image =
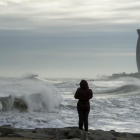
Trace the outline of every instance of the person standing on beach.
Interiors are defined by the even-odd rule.
[[[93,93],[91,89],[90,90],[88,84],[86,80],[82,80],[80,83],[80,88],[78,88],[74,96],[76,98],[74,99],[79,99],[77,105],[77,109],[79,117],[79,129],[82,130],[83,130],[83,124],[84,126],[85,131],[88,131],[88,117],[90,110],[90,104],[89,100],[93,97]]]

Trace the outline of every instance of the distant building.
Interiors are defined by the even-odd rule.
[[[118,74],[111,74],[113,75],[108,77],[111,79],[114,79],[122,77],[130,77],[139,78],[140,80],[140,29],[137,30],[138,34],[138,39],[137,43],[136,56],[137,65],[138,69],[138,73],[136,73],[126,74],[125,72]]]
[[[137,64],[139,75],[140,73],[140,29],[137,30],[139,37],[138,38],[137,47],[136,54]]]
[[[123,77],[129,77],[136,78],[140,78],[140,74],[139,73],[135,73],[127,74],[124,72],[123,73],[117,74],[112,74],[112,76],[109,76],[109,79],[115,79]]]

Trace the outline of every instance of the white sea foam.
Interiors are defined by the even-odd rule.
[[[56,108],[57,107],[59,107],[59,105],[62,99],[62,97],[58,90],[53,86],[45,83],[41,83],[35,80],[25,79],[21,79],[19,80],[15,79],[11,81],[7,81],[7,83],[4,82],[6,81],[2,81],[0,85],[1,91],[0,96],[1,94],[1,96],[0,100],[2,105],[2,109],[6,109],[8,110],[17,106],[18,106],[17,108],[25,106],[27,106],[27,110],[30,111],[40,111],[45,110],[45,109],[50,111]],[[3,98],[1,97],[4,96]]]
[[[3,125],[9,124],[17,128],[29,128],[58,127],[75,126],[78,122],[78,115],[76,107],[77,102],[74,98],[74,94],[79,85],[80,80],[72,79],[47,79],[31,76],[27,77],[18,79],[12,78],[0,78],[0,114],[0,124]],[[113,129],[117,131],[134,132],[139,132],[140,126],[139,124],[140,120],[140,85],[140,80],[133,78],[121,78],[114,80],[99,80],[95,81],[88,80],[89,86],[93,91],[94,97],[91,101],[91,108],[89,116],[89,127],[93,129],[100,129],[109,130]],[[23,107],[22,105],[27,105],[27,110],[22,111],[17,107]],[[15,104],[19,102],[22,104]],[[4,107],[5,105],[5,109],[3,112]],[[63,95],[63,100],[61,99]]]

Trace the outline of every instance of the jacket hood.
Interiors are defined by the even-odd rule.
[[[81,80],[80,84],[80,88],[83,89],[89,89],[89,88],[88,84],[86,80]]]

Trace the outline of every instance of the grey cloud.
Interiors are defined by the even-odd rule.
[[[32,25],[29,25],[30,19],[26,17],[22,16],[14,17],[16,16],[0,16],[0,22],[1,20],[0,25],[0,29],[21,29],[22,30],[30,27],[31,29]]]
[[[70,69],[71,65],[75,64],[73,67],[79,71],[79,62],[87,68],[90,68],[93,73],[93,69],[98,73],[102,72],[102,65],[110,65],[106,69],[107,73],[111,69],[114,73],[115,67],[113,70],[112,66],[115,62],[119,72],[123,70],[127,72],[132,70],[136,72],[135,65],[135,50],[138,36],[136,30],[139,26],[139,22],[138,20],[139,16],[138,11],[132,9],[137,6],[138,0],[127,0],[122,0],[118,2],[118,0],[107,0],[105,5],[103,0],[94,1],[88,0],[81,0],[77,1],[73,0],[40,0],[7,0],[7,3],[0,4],[1,13],[0,14],[0,53],[1,69],[6,74],[11,72],[11,70],[16,70],[21,71],[25,69],[33,70],[35,69],[47,71],[50,67],[50,71],[53,77],[56,72],[56,68],[58,70],[57,77],[63,68],[64,64],[66,64],[66,71],[70,72],[73,68]],[[130,8],[130,3],[132,6],[130,11],[126,9]],[[120,9],[124,7],[124,12]],[[5,55],[8,58],[5,60]],[[10,64],[14,64],[11,67]]]
[[[7,1],[7,7],[5,7],[1,6],[0,20],[2,21],[2,22],[0,27],[5,29],[8,28],[14,29],[19,28],[17,29],[28,28],[26,29],[33,28],[38,28],[42,26],[59,26],[57,27],[66,26],[73,26],[83,24],[83,25],[90,24],[94,25],[95,24],[114,24],[134,23],[132,22],[138,23],[138,15],[136,16],[129,15],[130,11],[126,14],[122,13],[119,7],[119,5],[113,8],[112,7],[108,8],[102,6],[101,8],[99,4],[97,4],[98,8],[94,10],[94,3],[96,4],[96,2],[89,3],[91,2],[87,1],[78,1],[78,3],[74,1],[63,1],[65,0],[59,1],[54,0],[52,1],[47,1],[43,0],[41,3],[37,0],[36,1],[28,0],[25,1],[21,0],[11,0]],[[126,9],[129,8],[129,5],[123,1],[119,3],[121,4],[122,3]],[[117,4],[115,0],[114,2],[110,2],[114,4],[113,5]],[[97,12],[97,16],[96,14],[94,15],[95,12]],[[137,3],[137,1],[134,1],[134,3]],[[102,12],[99,15],[98,12]],[[51,7],[49,9],[49,6],[53,6]],[[133,9],[135,4],[133,6]],[[4,18],[5,15],[5,20]]]
[[[54,20],[36,21],[35,19],[27,17],[15,17],[5,16],[1,16],[0,19],[0,29],[6,29],[15,30],[19,29],[24,30],[31,30],[34,32],[49,34],[53,34],[57,32],[60,33],[67,32],[71,32],[69,33],[76,31],[82,32],[82,31],[86,32],[93,31],[118,31],[118,29],[125,31],[135,30],[140,27],[139,26],[138,20],[132,19],[133,23],[129,22],[127,24],[127,21],[129,21],[129,19],[125,19],[121,17],[113,18],[107,18],[103,19],[97,18],[86,18],[88,19],[81,18],[77,19],[73,18],[66,18]],[[115,21],[121,21],[125,20],[126,22],[123,23],[118,23]]]
[[[125,50],[131,48],[135,49],[138,36],[135,28],[129,31],[121,30],[120,28],[118,32],[106,31],[102,30],[98,31],[87,31],[86,29],[86,32],[82,31],[71,31],[71,33],[69,28],[69,31],[62,32],[63,28],[59,28],[61,29],[55,29],[55,33],[53,34],[49,34],[34,32],[27,30],[18,31],[12,30],[1,30],[0,33],[0,43],[2,48],[6,46],[6,48],[15,48],[14,50],[23,50],[37,49],[37,48],[41,50],[43,49],[54,48],[59,52],[67,51],[70,49],[74,48],[74,50],[78,51],[79,48],[81,52],[85,50],[82,49],[86,47],[85,46],[89,48],[97,48],[103,50],[103,47],[106,51],[108,47],[111,50],[117,48],[121,49],[122,50],[125,46]],[[50,29],[42,28],[45,30],[49,30]],[[90,51],[95,51],[94,49]],[[129,28],[128,26],[126,29]],[[115,29],[118,30],[118,28]]]
[[[132,12],[138,11],[139,13],[140,8],[140,4],[137,4],[139,5],[124,7],[126,6],[119,8],[113,10],[116,11],[120,10],[119,11],[121,10],[122,11],[127,11],[127,13],[130,9]]]

